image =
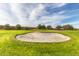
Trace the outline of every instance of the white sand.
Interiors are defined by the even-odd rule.
[[[46,33],[36,32],[32,32],[34,33],[23,34],[25,35],[20,35],[16,36],[16,39],[29,42],[62,42],[70,40],[70,37],[60,34],[56,33]]]

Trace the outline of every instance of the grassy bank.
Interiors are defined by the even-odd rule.
[[[52,55],[56,56],[63,55],[67,56],[70,55],[68,56],[75,55],[79,55],[79,31],[77,30],[59,30],[61,31],[55,30],[39,30],[37,31],[44,32],[54,32],[61,33],[65,35],[67,35],[71,37],[71,40],[66,42],[58,43],[37,43],[23,42],[15,39],[15,37],[17,34],[21,34],[25,33],[32,32],[32,30],[0,30],[0,55],[7,56],[18,56],[16,55],[21,56],[19,55],[23,56],[27,55],[28,56],[37,56],[35,55],[41,56],[39,55],[44,56],[42,55],[47,56],[47,55],[54,56]]]

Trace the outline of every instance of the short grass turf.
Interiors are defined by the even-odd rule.
[[[26,33],[33,32],[35,31],[29,30],[0,30],[0,56],[79,56],[79,30],[39,30],[37,31],[44,32],[54,32],[61,33],[65,35],[67,35],[71,37],[71,40],[66,42],[56,43],[36,43],[26,42],[20,41],[15,38],[16,35]]]

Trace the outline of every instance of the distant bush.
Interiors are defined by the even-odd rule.
[[[62,26],[58,25],[58,27],[57,25],[55,29],[60,30],[62,29]]]
[[[4,27],[5,30],[10,30],[10,25],[9,24],[5,24]]]
[[[52,29],[53,29],[49,24],[47,27],[47,29],[51,30]]]

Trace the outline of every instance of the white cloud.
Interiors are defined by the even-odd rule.
[[[27,23],[26,19],[27,20],[28,13],[26,11],[28,10],[23,11],[23,10],[22,6],[23,8],[22,4],[16,4],[18,3],[13,4],[15,3],[12,4],[11,2],[10,7],[11,5],[11,10],[13,14],[13,16],[14,16],[18,19],[14,19],[18,21],[17,24],[25,25]],[[25,8],[25,7],[24,6],[24,8]],[[15,22],[15,21],[14,20],[14,22]]]
[[[70,17],[71,16],[59,15],[54,15],[52,16],[44,16],[40,18],[41,21],[40,22],[44,23],[53,22],[51,23],[55,22],[54,23],[57,21],[63,21],[61,20],[66,19]]]
[[[52,8],[57,8],[65,6],[67,3],[54,3],[53,5],[52,3]],[[50,6],[49,4],[48,6]]]
[[[33,25],[35,26],[35,25],[40,24],[40,23],[43,24],[44,23],[44,24],[48,22],[55,22],[58,21],[57,23],[59,22],[58,20],[61,20],[69,17],[64,15],[60,15],[66,12],[65,11],[61,11],[51,16],[42,16],[39,18],[40,15],[44,12],[44,13],[48,13],[45,10],[46,5],[43,5],[43,4],[37,4],[38,5],[30,10],[30,7],[29,8],[28,7],[26,7],[27,10],[26,11],[22,11],[21,8],[22,7],[21,4],[11,4],[11,9],[15,16],[16,15],[17,18],[18,18],[18,23],[19,23],[23,25],[24,24],[25,25],[26,24],[27,25],[33,26]],[[54,4],[54,7],[61,7],[67,4]],[[26,13],[26,11],[29,11],[29,14],[28,13]],[[28,18],[24,16],[28,16],[29,15],[29,17]],[[25,7],[24,7],[25,8]],[[29,11],[30,10],[30,11]]]
[[[10,19],[13,19],[9,13],[10,13],[10,8],[8,4],[0,4],[0,24],[6,24],[10,23],[11,25],[12,20]]]
[[[17,17],[18,23],[22,25],[30,25],[32,23],[33,20],[37,20],[37,17],[40,15],[41,12],[43,11],[44,8],[42,4],[37,4],[38,6],[35,6],[35,5],[30,5],[30,6],[29,5],[24,5],[24,4],[17,4],[16,3],[14,4],[14,3],[12,4],[12,3],[10,5],[11,6],[11,10],[15,17]],[[26,7],[25,7],[26,6]],[[29,6],[29,7],[28,6]],[[33,25],[33,24],[32,25]]]
[[[59,7],[61,7],[66,5],[66,3],[60,3],[56,6]]]
[[[66,12],[67,11],[61,11],[51,16],[44,16],[44,15],[39,18],[39,15],[41,15],[41,13],[45,12],[43,13],[49,13],[45,11],[45,9],[46,5],[39,4],[36,8],[35,7],[31,13],[30,12],[29,20],[33,21],[32,22],[32,26],[33,24],[33,23],[37,25],[38,24],[44,24],[48,22],[54,22],[55,24],[55,21],[64,19],[68,18],[70,16],[60,15],[62,14]],[[58,4],[54,6],[57,7],[61,7],[67,4]],[[56,22],[58,23],[60,21]]]
[[[62,14],[68,12],[64,10],[57,13],[58,14]]]
[[[36,20],[39,15],[41,14],[44,9],[44,6],[41,4],[40,4],[35,8],[33,9],[29,16],[29,20]]]

